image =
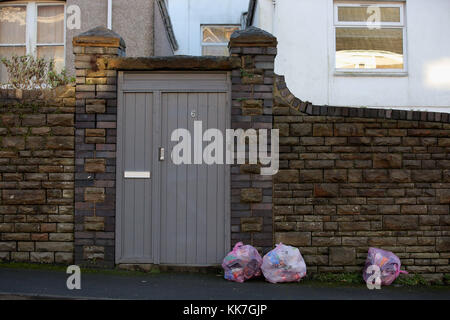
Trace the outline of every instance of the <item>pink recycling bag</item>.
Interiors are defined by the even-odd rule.
[[[245,245],[244,246],[242,242],[238,242],[235,246],[231,252],[227,254],[223,261],[222,266],[225,272],[224,277],[226,279],[232,281],[240,282],[241,283],[251,278],[256,277],[261,275],[261,269],[262,259],[259,253],[253,246],[249,245]]]
[[[381,285],[389,285],[398,277],[400,273],[408,273],[400,270],[401,264],[400,260],[394,253],[380,249],[376,248],[369,248],[367,257],[363,273],[363,277],[365,282],[367,283],[367,279],[372,275],[373,275],[373,271],[367,272],[369,267],[374,265],[379,267],[380,271]]]
[[[306,264],[298,248],[297,248],[280,243],[272,250],[264,256],[261,268],[266,280],[272,283],[301,281],[299,280],[306,276]]]

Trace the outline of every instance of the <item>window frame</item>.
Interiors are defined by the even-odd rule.
[[[200,27],[200,52],[203,57],[203,47],[206,46],[224,46],[228,47],[228,42],[218,43],[208,42],[204,42],[203,39],[203,28],[206,27],[237,27],[239,31],[241,29],[241,25],[237,24],[201,24]]]
[[[64,68],[66,65],[66,39],[67,35],[66,28],[66,2],[55,2],[47,1],[49,2],[31,1],[24,1],[22,2],[6,2],[0,4],[0,8],[5,7],[25,7],[26,9],[25,44],[0,44],[0,47],[25,47],[25,51],[27,55],[31,55],[37,58],[37,48],[47,46],[64,46]],[[37,43],[37,34],[38,12],[38,6],[63,6],[64,10],[64,20],[63,24],[64,34],[63,43]]]
[[[333,51],[332,56],[332,63],[335,75],[350,75],[354,76],[365,75],[380,76],[378,75],[395,76],[408,76],[408,63],[407,40],[407,28],[405,14],[406,7],[404,2],[387,2],[383,3],[375,2],[363,2],[357,3],[348,1],[334,1],[333,6],[333,28],[332,47]],[[364,7],[375,6],[382,7],[396,7],[400,8],[400,22],[380,22],[381,29],[402,29],[403,33],[403,69],[360,69],[356,68],[352,69],[348,69],[336,68],[336,32],[337,28],[367,28],[367,22],[343,21],[338,21],[338,11],[339,7]]]

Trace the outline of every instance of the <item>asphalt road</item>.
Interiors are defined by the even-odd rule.
[[[81,290],[68,290],[66,286],[67,274],[62,271],[27,270],[0,268],[0,299],[48,299],[53,298],[68,299],[135,299],[158,300],[172,299],[179,300],[291,300],[332,299],[355,300],[399,299],[403,300],[428,299],[450,300],[450,287],[384,287],[380,290],[368,290],[365,286],[339,287],[324,284],[307,282],[301,283],[271,284],[259,279],[250,281],[242,284],[226,281],[220,276],[212,274],[195,274],[169,273],[134,275],[91,273],[81,273]]]

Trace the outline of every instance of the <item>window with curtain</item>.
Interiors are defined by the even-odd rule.
[[[369,4],[367,2],[355,3],[347,3],[337,2],[335,6],[335,66],[336,70],[346,72],[350,71],[355,72],[405,72],[405,49],[406,31],[404,19],[404,3]]]
[[[229,56],[228,43],[230,39],[232,33],[240,28],[239,26],[235,26],[231,25],[230,26],[218,25],[203,25],[202,28],[202,55],[207,56]]]
[[[9,58],[15,54],[20,55],[30,54],[36,56],[55,60],[56,71],[60,71],[64,68],[65,60],[65,4],[34,2],[29,2],[24,4],[12,5],[13,4],[0,5],[0,57]],[[0,83],[8,82],[6,70],[3,65],[0,68]]]
[[[9,58],[14,55],[22,55],[26,54],[26,6],[2,6],[0,9],[0,57]],[[7,77],[6,69],[1,63],[0,70],[0,83],[4,83],[8,80]]]

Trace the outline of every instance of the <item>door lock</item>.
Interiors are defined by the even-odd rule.
[[[160,147],[159,150],[159,161],[164,161],[165,159],[165,149],[162,147]]]

